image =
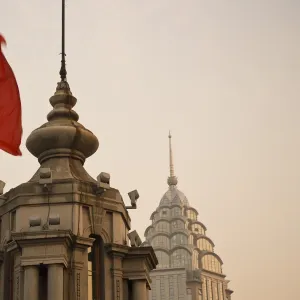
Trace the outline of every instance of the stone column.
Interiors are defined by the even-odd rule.
[[[133,299],[131,300],[140,300],[147,299],[147,291],[146,280],[134,280],[132,283],[132,291]]]
[[[39,300],[39,267],[37,266],[26,266],[24,269],[24,300]]]
[[[63,286],[64,288],[64,281],[63,276],[64,266],[61,264],[52,264],[48,265],[48,284],[47,293],[48,295],[47,300],[63,300],[64,291]]]

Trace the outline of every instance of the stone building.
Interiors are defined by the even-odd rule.
[[[130,219],[127,209],[136,207],[137,191],[129,193],[132,206],[126,207],[119,191],[109,185],[110,175],[102,172],[96,180],[89,175],[84,167],[85,160],[96,152],[98,145],[98,139],[93,133],[78,123],[79,115],[72,109],[78,100],[72,95],[67,81],[62,79],[58,84],[55,94],[49,99],[53,109],[47,116],[48,122],[32,132],[25,143],[28,149],[38,160],[41,165],[28,182],[23,183],[3,194],[4,182],[0,183],[0,300],[92,300],[147,300],[150,286],[149,272],[156,267],[157,260],[152,247],[139,247],[139,239],[135,232],[130,232]]]
[[[150,293],[150,300],[230,300],[232,292],[228,287],[228,281],[222,271],[222,260],[214,251],[214,243],[206,234],[206,226],[198,220],[198,213],[196,209],[190,205],[186,196],[177,187],[177,179],[174,174],[171,140],[171,136],[169,134],[170,168],[170,176],[168,179],[169,188],[162,198],[157,209],[152,213],[151,218],[152,224],[146,229],[144,246],[153,246],[159,262],[157,269],[151,272],[152,286]]]

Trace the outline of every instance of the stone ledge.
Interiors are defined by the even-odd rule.
[[[56,264],[60,264],[64,265],[65,268],[68,268],[68,264],[67,257],[63,255],[56,256],[38,257],[34,257],[30,258],[26,257],[21,257],[21,266],[23,267],[37,265],[43,264],[46,265]]]

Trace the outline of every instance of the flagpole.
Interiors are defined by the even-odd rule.
[[[66,57],[65,50],[65,0],[62,0],[62,43],[61,62],[61,66],[60,73],[61,81],[65,81],[66,79],[67,72],[66,69],[66,64],[65,55]]]

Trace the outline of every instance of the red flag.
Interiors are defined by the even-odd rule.
[[[1,47],[2,44],[6,45],[6,42],[3,36],[0,33],[0,148],[6,152],[13,155],[18,156],[22,155],[22,154],[19,148],[20,146],[22,135],[21,108],[21,104],[19,91],[16,79],[13,72],[4,55],[2,52]]]

